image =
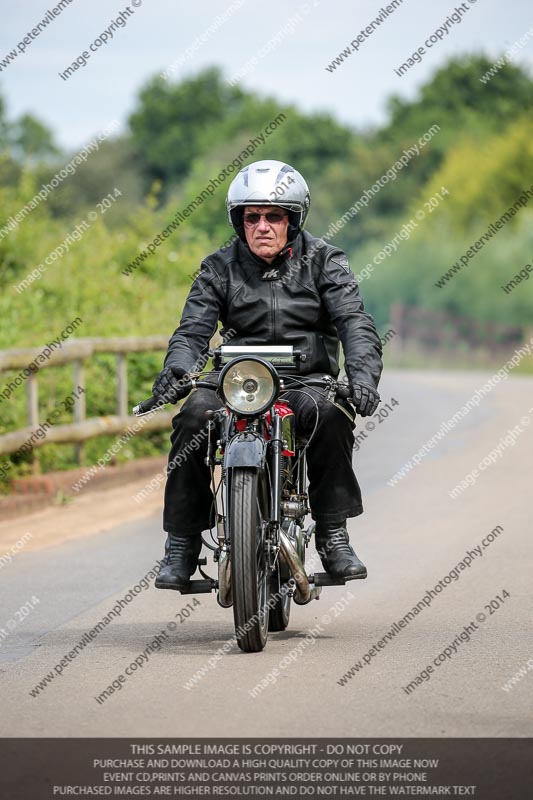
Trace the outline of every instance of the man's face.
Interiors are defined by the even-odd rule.
[[[287,243],[288,213],[285,209],[275,206],[247,206],[244,210],[244,228],[247,243],[253,253],[270,264]],[[268,221],[265,214],[277,216],[280,220]]]

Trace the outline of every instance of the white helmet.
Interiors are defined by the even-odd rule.
[[[243,222],[244,207],[248,205],[270,205],[285,208],[289,211],[289,240],[291,240],[303,226],[307,217],[310,205],[310,193],[306,182],[301,174],[290,165],[276,160],[261,160],[244,167],[235,177],[229,187],[226,200],[226,206],[230,223],[240,237],[245,241]]]

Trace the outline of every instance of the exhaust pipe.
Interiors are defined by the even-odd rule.
[[[296,584],[296,590],[293,598],[296,604],[303,605],[308,603],[313,599],[318,599],[321,592],[321,587],[311,587],[303,564],[286,533],[281,528],[279,531],[281,550],[283,556],[288,565]]]

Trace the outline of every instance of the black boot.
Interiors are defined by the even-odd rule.
[[[315,545],[325,570],[332,578],[339,580],[363,579],[367,577],[367,570],[364,564],[358,558],[350,544],[345,520],[343,523],[316,523],[315,534]]]
[[[165,556],[160,571],[155,580],[155,587],[162,589],[187,590],[190,585],[190,579],[196,570],[199,555],[202,548],[201,534],[187,535],[168,533],[165,545]]]

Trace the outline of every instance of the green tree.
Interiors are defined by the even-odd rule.
[[[319,175],[324,166],[333,160],[343,158],[355,134],[349,127],[340,124],[329,114],[305,115],[292,106],[282,105],[273,98],[262,97],[229,85],[218,68],[210,68],[173,86],[158,77],[149,82],[140,93],[138,107],[130,117],[130,125],[134,142],[144,163],[145,172],[149,180],[160,179],[167,186],[175,185],[192,172],[194,159],[209,158],[210,153],[225,149],[225,144],[235,142],[230,160],[240,152],[236,144],[260,136],[267,124],[281,113],[287,115],[279,132],[264,144],[263,157],[288,161],[306,175]]]
[[[481,54],[454,57],[435,72],[432,79],[421,87],[418,97],[413,102],[393,95],[388,102],[389,122],[378,134],[379,139],[398,142],[407,139],[414,141],[435,123],[441,125],[441,131],[432,144],[431,168],[437,166],[450,146],[467,131],[482,138],[497,131],[525,109],[530,107],[533,100],[533,82],[524,69],[506,62],[487,84],[480,80],[494,64],[493,60]]]
[[[5,102],[0,95],[0,150],[4,150],[8,146],[9,140],[9,126],[6,115],[6,109]]]
[[[48,128],[36,118],[30,114],[25,114],[12,125],[10,133],[10,140],[15,156],[20,159],[26,158],[35,161],[59,155],[60,151],[54,142],[53,135],[49,128]]]
[[[474,223],[485,224],[501,216],[519,197],[524,190],[533,184],[533,115],[529,114],[513,121],[501,132],[480,142],[472,136],[464,136],[460,142],[449,151],[440,168],[434,175],[427,189],[429,197],[443,185],[448,188],[452,199],[442,208],[442,214],[449,218],[460,232]]]
[[[136,208],[142,203],[145,190],[140,157],[130,136],[123,136],[101,142],[97,151],[91,153],[86,161],[76,167],[75,173],[67,178],[50,196],[48,201],[55,216],[78,216],[87,208],[94,209],[95,204],[117,187],[122,193],[120,200],[109,216],[109,223],[115,226],[125,224]],[[38,184],[45,183],[50,179],[58,168],[57,164],[52,168],[48,167],[38,171]],[[64,157],[61,165],[67,163],[72,154]]]
[[[140,92],[138,107],[130,117],[129,121],[134,142],[143,159],[147,176],[150,180],[159,179],[165,181],[182,178],[188,173],[192,159],[202,151],[204,133],[234,112],[244,96],[242,91],[225,83],[218,69],[210,68],[178,84],[171,84],[158,77],[151,80]]]

